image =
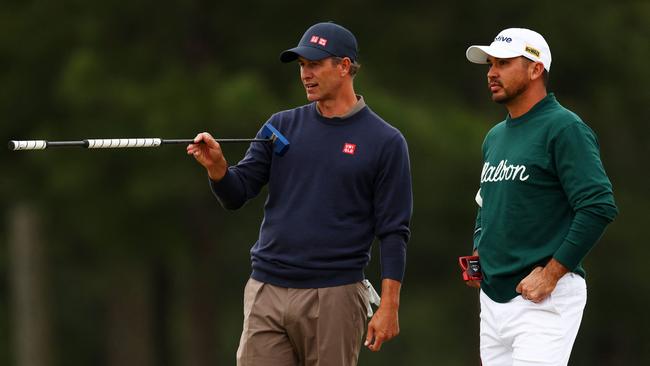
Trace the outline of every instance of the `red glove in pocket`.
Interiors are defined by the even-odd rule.
[[[482,274],[480,265],[479,256],[460,256],[459,259],[459,264],[462,270],[463,281],[479,280],[478,281],[482,280]]]

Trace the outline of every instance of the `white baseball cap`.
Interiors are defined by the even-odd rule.
[[[536,62],[541,62],[549,73],[552,59],[550,49],[544,38],[538,33],[529,29],[519,28],[509,28],[500,32],[489,46],[482,46],[474,45],[469,47],[466,52],[466,56],[469,61],[479,64],[488,64],[487,60],[488,56],[499,58],[510,58],[522,56]]]

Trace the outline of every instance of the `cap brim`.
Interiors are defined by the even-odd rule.
[[[332,56],[331,54],[321,49],[312,47],[304,46],[299,46],[282,52],[280,56],[280,60],[285,63],[295,61],[298,57],[302,57],[306,59],[311,61],[315,61],[323,59]]]
[[[471,62],[479,64],[488,64],[488,56],[499,58],[511,58],[515,57],[522,56],[522,54],[501,48],[488,46],[478,46],[474,45],[476,46],[471,46],[467,49],[466,54],[467,59]]]

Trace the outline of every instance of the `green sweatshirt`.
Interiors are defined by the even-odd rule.
[[[494,301],[506,302],[518,295],[515,290],[517,284],[537,266],[544,266],[552,257],[572,271],[584,277],[585,272],[580,263],[601,236],[607,224],[612,221],[618,212],[613,199],[612,187],[601,162],[597,139],[593,131],[575,114],[560,105],[551,92],[525,114],[517,118],[508,117],[490,130],[483,143],[483,167],[477,201],[480,205],[474,235],[474,248],[478,250],[484,278],[481,285],[482,290]]]

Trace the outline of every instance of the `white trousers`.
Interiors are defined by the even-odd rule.
[[[483,366],[558,366],[567,365],[573,344],[579,329],[587,296],[586,284],[583,278],[573,273],[567,273],[558,282],[556,287],[549,297],[540,303],[534,303],[519,296],[506,303],[496,303],[481,291],[480,296],[481,311],[480,316],[480,353]]]

